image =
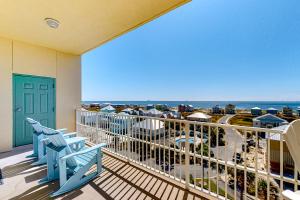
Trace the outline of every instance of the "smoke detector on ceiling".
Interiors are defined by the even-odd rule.
[[[43,20],[45,20],[47,24],[50,28],[57,29],[59,26],[60,22],[58,20],[51,18],[46,18]]]

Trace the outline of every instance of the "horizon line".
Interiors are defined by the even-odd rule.
[[[83,101],[115,101],[121,101],[125,102],[136,101],[141,101],[147,102],[145,101],[156,102],[162,101],[173,102],[179,102],[177,101],[186,102],[204,102],[208,101],[223,102],[227,101],[227,102],[231,101],[232,102],[300,102],[300,100],[80,100]]]

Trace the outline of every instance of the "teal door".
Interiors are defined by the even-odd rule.
[[[51,128],[55,128],[55,79],[51,78],[33,76],[21,75],[13,75],[13,82],[14,108],[13,106],[14,114],[14,146],[19,146],[33,143],[32,142],[32,135],[33,131],[31,126],[26,122],[26,118],[29,117],[40,122],[43,125]]]

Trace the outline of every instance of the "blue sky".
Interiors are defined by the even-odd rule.
[[[300,100],[300,0],[194,0],[193,1],[143,26],[120,37],[85,54],[82,59],[82,100],[220,100]]]

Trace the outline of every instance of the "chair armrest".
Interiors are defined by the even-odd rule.
[[[63,132],[67,131],[67,128],[61,128],[63,129],[58,129],[55,131]]]
[[[45,139],[41,139],[40,142],[45,144],[49,139],[47,138],[43,138]]]
[[[68,145],[69,144],[70,145],[84,142],[89,138],[83,137],[68,137],[70,138],[65,138],[65,139]]]
[[[65,137],[75,137],[77,134],[77,132],[73,132],[71,133],[66,133],[62,135]]]
[[[101,143],[101,144],[96,145],[84,150],[77,152],[61,157],[62,160],[65,160],[72,157],[88,153],[88,152],[101,148],[106,146],[106,145],[105,143]]]
[[[296,192],[294,192],[290,190],[286,190],[282,192],[282,194],[285,198],[287,200],[296,200],[300,199],[300,195]]]

